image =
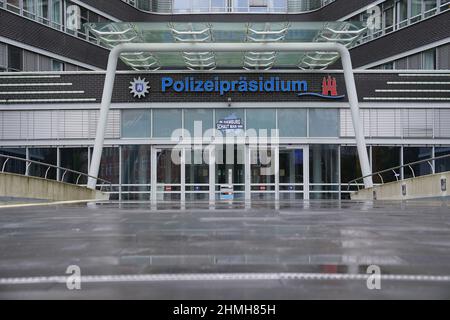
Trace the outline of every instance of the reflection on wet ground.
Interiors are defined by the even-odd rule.
[[[450,298],[450,202],[440,201],[392,202],[307,201],[303,202],[234,203],[187,203],[183,205],[175,203],[96,203],[4,209],[0,209],[0,298],[190,298],[246,299],[362,298]],[[95,277],[84,283],[82,291],[69,291],[64,284],[44,278],[24,281],[25,278],[63,276],[69,265],[79,265],[83,276],[107,276],[101,281]],[[366,275],[367,267],[374,264],[380,266],[383,275],[382,290],[367,290],[365,279],[352,277],[356,275]],[[169,280],[158,275],[176,275]],[[403,281],[399,275],[413,276]],[[338,279],[329,277],[338,274]]]

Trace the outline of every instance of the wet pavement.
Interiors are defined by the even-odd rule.
[[[26,204],[41,203],[48,202],[48,200],[33,199],[27,198],[4,197],[2,197],[0,196],[0,206],[13,205],[22,204]]]
[[[289,203],[218,204],[212,207],[207,203],[186,204],[160,203],[155,207],[148,203],[96,203],[0,209],[0,299],[72,299],[274,299],[408,299],[427,298],[450,299],[450,201],[438,201],[376,202],[316,201]],[[80,266],[82,278],[81,290],[68,290],[65,283],[66,269],[71,265]],[[382,269],[381,290],[368,290],[366,282],[368,265],[377,265]]]

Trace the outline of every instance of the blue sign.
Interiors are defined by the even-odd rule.
[[[235,80],[223,80],[216,76],[209,80],[200,80],[193,76],[188,76],[181,80],[175,80],[171,77],[163,77],[161,80],[161,88],[162,92],[173,91],[177,93],[218,93],[222,95],[235,92],[244,93],[250,92],[255,93],[276,93],[295,92],[299,97],[308,96],[313,96],[328,99],[341,99],[346,96],[338,94],[336,78],[330,76],[323,78],[322,87],[322,92],[313,92],[309,91],[309,86],[307,80],[283,80],[276,76],[268,78],[260,77],[256,80],[249,80],[246,76],[242,76]]]
[[[260,77],[256,80],[248,80],[245,76],[241,76],[238,80],[222,80],[217,76],[210,80],[200,80],[192,77],[186,77],[182,80],[175,81],[172,77],[163,77],[161,80],[161,88],[162,92],[166,92],[172,90],[178,93],[182,92],[186,93],[190,92],[199,93],[205,92],[210,93],[219,93],[223,95],[230,92],[238,92],[242,93],[251,92],[308,92],[308,83],[304,80],[282,80],[278,77],[271,77],[267,79]]]

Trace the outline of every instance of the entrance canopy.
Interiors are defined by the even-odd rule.
[[[360,22],[314,22],[230,23],[225,22],[215,23],[172,23],[90,23],[86,24],[89,31],[97,38],[101,45],[110,48],[126,43],[232,43],[241,44],[244,51],[244,44],[255,43],[316,43],[331,42],[341,44],[348,48],[355,44],[367,28]],[[216,52],[209,51],[199,52],[182,51],[178,52],[146,52],[142,51],[122,53],[120,59],[134,70],[184,69],[193,70],[236,69],[254,70],[285,69],[324,69],[331,65],[339,59],[339,53],[316,51],[282,52],[267,50],[268,51]]]

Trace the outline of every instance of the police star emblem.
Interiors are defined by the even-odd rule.
[[[140,99],[146,96],[149,92],[150,86],[149,87],[149,83],[145,78],[141,79],[140,76],[138,79],[134,78],[130,83],[130,93],[132,93],[134,97]]]

